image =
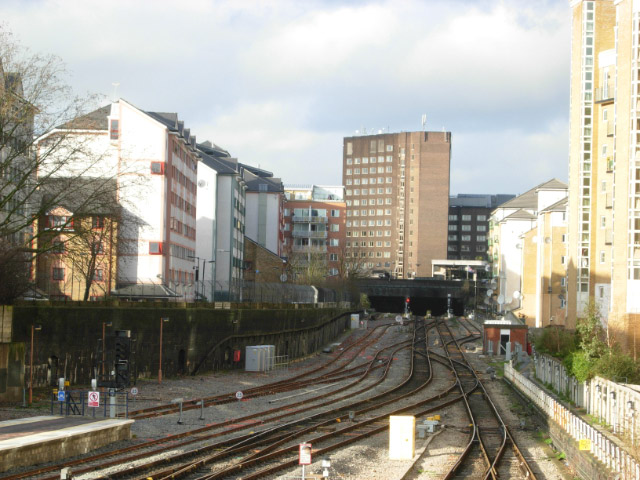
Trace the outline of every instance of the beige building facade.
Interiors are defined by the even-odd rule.
[[[591,301],[595,301],[603,318],[623,344],[635,338],[636,318],[640,310],[640,63],[640,3],[629,0],[572,1],[572,27],[569,196],[568,326],[572,327]]]
[[[365,266],[368,270],[388,273],[395,278],[410,278],[431,276],[432,259],[447,259],[447,239],[451,138],[451,132],[430,132],[420,131],[348,137],[344,139],[343,162],[343,183],[345,187],[346,216],[346,256],[366,259]]]

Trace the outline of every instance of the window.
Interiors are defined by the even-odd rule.
[[[476,241],[479,242],[485,242],[486,240],[486,236],[484,235],[477,235],[476,237]]]
[[[448,226],[448,230],[451,231],[457,231],[457,225],[453,225],[451,224],[449,225]]]
[[[354,174],[360,174],[360,168],[355,168],[354,170]]]
[[[352,169],[346,169],[346,175],[351,175],[352,173]]]
[[[154,174],[159,175],[163,175],[165,171],[165,166],[164,162],[151,162],[151,173]]]
[[[462,245],[461,247],[461,251],[464,252],[469,252],[470,250],[470,246],[468,245]]]
[[[346,185],[352,185],[352,180],[350,179],[346,179]]]
[[[467,242],[471,241],[471,236],[469,235],[461,235],[461,241],[466,242]]]
[[[486,225],[477,225],[477,231],[480,232],[486,232],[486,228],[487,229]]]
[[[104,254],[104,248],[103,244],[99,241],[95,241],[92,246],[93,255],[94,254],[99,255]]]
[[[456,221],[458,220],[458,216],[456,215],[449,215],[448,218],[449,221]]]
[[[57,254],[61,254],[65,253],[65,244],[62,240],[58,239],[55,239],[52,244],[51,253]]]
[[[334,253],[330,254],[330,261],[338,261],[338,255]]]
[[[606,144],[604,145],[602,145],[601,155],[602,157],[606,157],[608,148]]]
[[[339,239],[332,238],[331,240],[330,238],[329,245],[332,246],[339,246]]]
[[[119,120],[117,119],[111,119],[110,122],[110,140],[118,140],[119,136]]]
[[[349,158],[346,160],[346,164],[348,165],[352,165],[352,163],[353,163],[351,158]]]
[[[290,231],[290,223],[285,223],[284,226],[284,231]]]
[[[392,177],[386,177],[386,183],[392,183],[393,180]]]
[[[448,247],[448,251],[456,252],[457,250],[457,246],[453,245],[449,245]]]
[[[477,215],[477,221],[486,221],[487,219],[486,215]]]
[[[93,280],[96,281],[103,281],[104,279],[103,269],[99,268],[97,269],[95,269],[94,274]]]
[[[92,228],[96,229],[100,229],[104,228],[104,217],[100,216],[93,216],[92,219]]]
[[[339,224],[333,224],[331,225],[330,226],[330,231],[333,232],[338,232],[339,230]]]
[[[471,225],[462,225],[461,228],[462,231],[471,231]]]
[[[601,251],[600,254],[600,262],[601,264],[605,263],[606,256],[605,255],[605,251]]]
[[[356,164],[360,164],[361,162],[360,158],[355,158],[355,159],[354,163]]]
[[[347,142],[346,147],[347,156],[348,155],[352,155],[353,153],[353,143],[351,142]]]
[[[486,250],[486,246],[482,245],[476,245],[476,252],[485,252]]]
[[[566,265],[566,256],[561,256],[561,263],[562,265]]]
[[[366,168],[362,168],[362,173],[364,174],[368,174],[368,168],[364,167]],[[373,168],[372,170],[374,170]]]
[[[457,235],[453,234],[455,235],[448,235],[448,241],[457,241]]]
[[[157,255],[162,254],[162,242],[149,242],[149,254],[152,255]]]
[[[602,119],[603,121],[607,121],[608,119],[608,113],[607,109],[603,109],[602,115]]]
[[[605,216],[601,216],[600,223],[601,228],[606,228],[606,218]]]
[[[392,171],[392,166],[387,166],[386,168],[386,172],[389,173],[393,172]]]
[[[65,273],[65,269],[60,267],[53,267],[52,272],[52,280],[57,281],[63,281],[64,279]]]
[[[393,150],[393,145],[386,145],[386,151],[388,152],[392,152]]]
[[[567,281],[566,277],[561,277],[560,282],[561,286],[564,287],[566,286],[566,281]]]
[[[471,221],[471,215],[462,215],[462,221]]]
[[[331,268],[329,271],[329,276],[335,276],[339,274],[338,269],[334,268]]]

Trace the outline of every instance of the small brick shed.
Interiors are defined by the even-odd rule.
[[[504,355],[506,352],[506,343],[511,341],[511,352],[515,353],[515,342],[519,343],[523,351],[527,351],[528,335],[528,329],[527,325],[522,323],[517,317],[510,315],[502,319],[490,320],[486,320],[484,324],[483,339],[483,354],[489,355],[491,349],[492,355]],[[488,348],[491,341],[493,349]]]

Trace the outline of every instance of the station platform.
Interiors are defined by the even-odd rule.
[[[33,465],[46,462],[59,460],[85,453],[116,441],[129,439],[131,435],[130,428],[134,420],[122,419],[98,419],[86,417],[37,416],[0,422],[0,473],[13,468]]]

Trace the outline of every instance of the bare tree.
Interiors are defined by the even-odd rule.
[[[338,275],[341,279],[354,278],[360,278],[368,276],[370,272],[370,270],[367,265],[368,263],[367,252],[359,247],[348,247],[344,245],[340,247],[340,251],[338,254]]]
[[[115,198],[116,189],[122,194],[124,172],[119,168],[114,168],[109,142],[96,142],[96,131],[105,130],[106,107],[96,110],[97,97],[77,97],[65,81],[66,72],[64,63],[56,56],[33,54],[18,44],[8,31],[0,25],[0,240],[4,251],[25,252],[34,257],[48,253],[53,246],[52,242],[38,240],[40,235],[50,236],[51,231],[37,227],[39,221],[48,217],[52,209],[72,203],[74,215],[94,215],[94,199]],[[87,233],[74,229],[67,229],[65,240],[69,253]],[[12,255],[0,255],[0,284],[12,281],[11,268],[5,263]],[[66,182],[63,188],[46,188],[53,182]],[[56,226],[65,229],[76,219],[68,215],[66,224]],[[126,181],[133,186],[136,176],[131,174]],[[23,262],[28,272],[30,262]]]

